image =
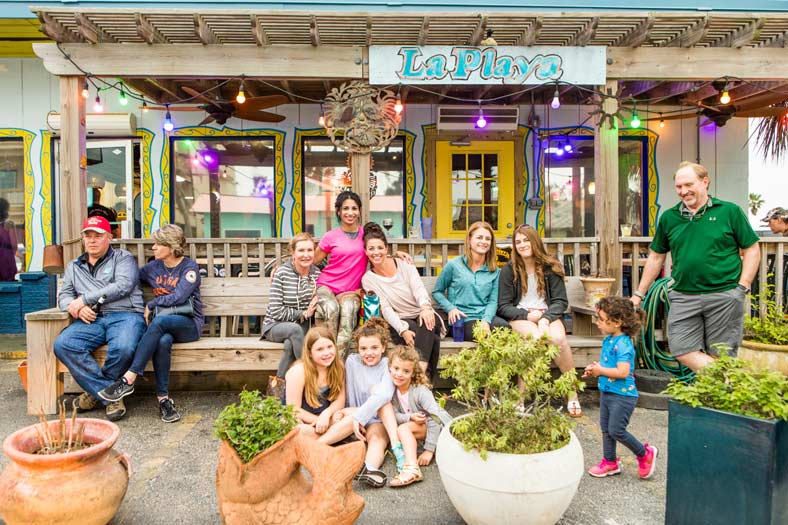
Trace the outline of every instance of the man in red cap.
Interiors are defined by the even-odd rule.
[[[112,248],[110,244],[112,237],[110,222],[102,216],[92,216],[83,222],[82,236],[85,252],[67,265],[58,299],[58,305],[61,310],[68,311],[75,321],[60,333],[54,344],[55,355],[69,370],[75,381],[86,391],[72,402],[79,412],[95,409],[102,402],[96,393],[110,385],[128,369],[138,342],[146,327],[143,317],[144,305],[138,278],[138,269],[134,257],[127,251]],[[106,404],[107,418],[113,421],[121,419],[127,413],[122,400]],[[100,367],[91,354],[104,343],[108,347],[104,364]]]

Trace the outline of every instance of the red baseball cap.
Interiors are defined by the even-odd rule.
[[[83,223],[81,232],[92,231],[100,233],[111,233],[111,227],[109,222],[106,218],[99,216],[94,216],[87,218]]]

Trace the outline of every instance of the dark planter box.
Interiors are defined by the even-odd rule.
[[[669,408],[667,499],[665,523],[673,525],[688,524],[775,525],[788,523],[788,421],[762,420],[711,409],[689,407],[670,400]]]

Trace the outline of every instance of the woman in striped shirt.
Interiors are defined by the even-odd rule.
[[[315,254],[315,242],[308,233],[298,233],[289,243],[293,259],[284,263],[276,269],[273,275],[269,295],[269,302],[262,329],[263,339],[284,343],[284,351],[278,367],[277,376],[283,378],[289,367],[301,357],[305,334],[309,328],[316,309],[318,298],[316,294],[317,282],[320,271],[314,264]]]

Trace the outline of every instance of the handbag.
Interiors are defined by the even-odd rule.
[[[178,305],[176,305],[165,307],[156,306],[152,312],[151,319],[158,316],[167,315],[180,315],[190,317],[194,317],[194,306],[192,298],[190,296],[187,301]]]

